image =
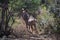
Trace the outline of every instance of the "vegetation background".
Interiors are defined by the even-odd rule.
[[[17,33],[18,30],[17,30],[17,28],[21,29],[21,30],[25,28],[25,24],[23,24],[22,20],[23,21],[21,17],[21,8],[23,7],[23,8],[26,8],[28,10],[28,12],[30,15],[33,15],[37,19],[38,22],[37,22],[37,28],[39,32],[39,34],[47,33],[45,34],[58,33],[59,34],[60,33],[60,0],[0,0],[0,37],[2,37],[3,35],[6,35],[7,36],[7,35],[10,35],[10,30],[12,34],[12,31],[11,30],[13,29],[13,30],[15,30],[16,33],[15,34]],[[19,34],[21,34],[24,33],[24,31],[21,31]],[[24,27],[21,26],[23,25]],[[23,28],[21,29],[21,28]],[[20,28],[19,27],[20,27]],[[26,33],[26,32],[25,32]],[[42,33],[41,32],[42,32]]]

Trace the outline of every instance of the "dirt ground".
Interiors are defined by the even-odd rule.
[[[60,37],[60,36],[57,37],[55,34],[49,34],[49,35],[48,34],[33,34],[27,30],[26,26],[25,25],[24,21],[22,19],[19,19],[18,22],[22,22],[20,23],[16,26],[16,25],[14,25],[15,27],[13,27],[15,33],[18,36],[18,38],[13,38],[14,37],[6,38],[6,37],[0,38],[0,40],[59,40],[60,38],[58,38],[58,37]],[[57,38],[58,38],[58,39]]]

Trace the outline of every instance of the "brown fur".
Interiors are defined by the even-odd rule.
[[[33,33],[33,31],[37,31],[36,26],[36,20],[32,20],[34,21],[28,22],[28,27],[29,31],[31,27]]]

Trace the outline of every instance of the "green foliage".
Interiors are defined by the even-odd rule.
[[[40,4],[40,1],[42,0],[10,0],[9,3],[10,1],[9,6],[9,7],[17,11],[18,10],[22,8],[22,7],[26,7],[29,11],[33,11],[37,9]]]
[[[9,11],[15,12],[13,13],[14,16],[13,16],[13,19],[14,17],[18,17],[18,14],[20,15],[19,13],[20,13],[21,8],[24,7],[27,8],[28,12],[31,13],[33,15],[33,14],[36,15],[37,13],[34,12],[37,11],[39,7],[40,6],[41,9],[40,10],[41,10],[41,13],[39,15],[37,15],[38,25],[40,27],[42,26],[42,27],[49,27],[52,26],[54,31],[56,31],[56,32],[60,32],[59,28],[60,29],[60,18],[58,17],[59,13],[55,13],[58,14],[58,15],[56,15],[57,17],[54,17],[55,15],[54,13],[49,12],[51,9],[46,7],[46,5],[48,6],[51,6],[52,4],[53,8],[54,8],[53,10],[55,9],[54,7],[55,7],[55,4],[53,5],[53,3],[55,3],[54,0],[46,0],[46,4],[41,4],[41,0],[9,0],[9,3],[8,3],[8,9],[9,9]],[[11,25],[12,24],[12,19],[10,18],[9,24]],[[3,3],[4,2],[4,0],[0,0],[0,3]],[[47,5],[47,2],[49,5]],[[57,12],[57,10],[54,11]],[[51,25],[49,26],[49,25]],[[41,4],[41,5],[40,5]],[[0,13],[1,13],[1,12]],[[16,19],[15,19],[16,20]]]
[[[55,14],[53,14],[48,11],[50,9],[46,10],[46,6],[42,5],[41,7],[41,11],[40,15],[37,15],[38,25],[41,25],[37,27],[40,27],[40,29],[47,30],[45,29],[46,27],[48,31],[49,30],[51,29],[49,29],[52,25],[52,28],[54,28],[55,22],[54,18],[55,20],[54,15]]]

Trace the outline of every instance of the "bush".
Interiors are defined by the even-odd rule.
[[[45,30],[46,31],[47,30],[52,31],[50,30],[52,26],[53,29],[54,28],[55,22],[54,18],[55,20],[54,15],[55,14],[50,13],[48,8],[48,10],[46,10],[46,6],[42,5],[41,7],[41,11],[40,15],[37,15],[38,25],[39,28]]]

